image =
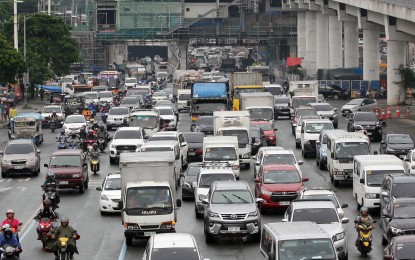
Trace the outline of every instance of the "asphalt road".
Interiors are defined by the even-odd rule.
[[[78,247],[80,254],[75,258],[88,260],[141,259],[147,242],[134,240],[133,246],[127,248],[124,242],[123,229],[119,215],[101,216],[99,210],[99,192],[94,189],[100,185],[106,174],[117,171],[118,167],[109,165],[108,154],[104,153],[101,157],[101,172],[97,175],[90,175],[89,189],[82,195],[74,190],[62,191],[60,207],[57,211],[60,216],[68,216],[73,227],[78,230],[81,238],[78,242]],[[42,193],[40,186],[44,180],[46,169],[42,168],[41,174],[37,177],[27,176],[19,176],[0,179],[0,213],[12,207],[16,212],[16,216],[24,223],[20,236],[23,248],[21,259],[53,259],[53,254],[45,252],[41,249],[41,243],[36,240],[36,225],[32,218],[40,206]],[[207,245],[204,240],[203,227],[203,221],[195,218],[193,201],[185,201],[178,212],[177,232],[184,232],[193,234],[197,241],[202,257],[214,260],[226,259],[231,260],[242,260],[263,259],[259,252],[259,244],[233,239],[221,240],[212,245]],[[379,228],[374,230],[373,251],[365,258],[361,257],[354,245],[356,237],[353,221],[357,214],[356,204],[351,195],[352,185],[343,185],[337,188],[333,187],[330,182],[327,171],[320,171],[316,165],[315,159],[305,159],[302,169],[305,176],[311,178],[306,187],[315,187],[319,186],[330,187],[335,191],[341,203],[348,203],[349,207],[345,209],[345,214],[351,221],[346,225],[349,244],[349,259],[382,259],[383,250]],[[281,120],[277,121],[277,144],[295,151],[298,160],[302,160],[301,151],[295,148],[289,120]],[[415,122],[404,119],[397,119],[387,121],[386,132],[409,133],[415,138]],[[45,133],[45,142],[40,147],[41,151],[42,163],[48,163],[50,156],[56,149],[57,145],[55,137],[58,133],[52,134],[46,128]],[[262,215],[262,224],[281,221],[284,210],[278,210]],[[189,131],[190,121],[188,114],[182,113],[180,117],[179,129],[183,131]],[[241,179],[250,182],[252,189],[254,185],[252,166],[250,170],[241,170]],[[4,149],[7,139],[6,129],[0,129],[0,150]],[[340,115],[339,128],[346,128],[346,120]],[[379,151],[379,143],[372,143],[372,151]],[[344,101],[331,102],[336,107],[340,108]],[[375,219],[379,220],[379,212],[373,212]]]

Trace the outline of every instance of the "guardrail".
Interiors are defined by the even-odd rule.
[[[413,0],[379,0],[377,1],[385,3],[399,6],[412,9],[415,9],[415,1]]]

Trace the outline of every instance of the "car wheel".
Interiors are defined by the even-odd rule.
[[[102,211],[100,211],[100,215],[102,216],[106,215],[106,212]]]
[[[79,188],[80,195],[81,194],[83,194],[85,190],[84,182],[82,182]]]
[[[251,242],[255,243],[259,243],[261,239],[261,233],[259,230],[259,232],[253,235],[251,235]]]
[[[296,141],[295,142],[295,146],[296,148],[300,148],[300,144]]]
[[[246,163],[248,164],[245,164],[245,168],[248,169],[250,169],[250,163]]]
[[[384,235],[382,235],[382,245],[385,246],[388,244],[388,240],[386,239]]]
[[[337,187],[339,186],[339,181],[338,180],[334,180],[334,186]]]
[[[5,172],[1,172],[2,179],[3,178],[7,176],[7,173]]]
[[[36,170],[33,174],[33,176],[38,176],[40,172],[40,166],[39,169]]]
[[[86,189],[88,189],[89,183],[89,176],[87,176],[87,178],[84,183],[85,190]]]
[[[278,115],[276,116],[274,116],[274,120],[278,120]]]
[[[325,170],[325,166],[321,161],[319,164],[319,169],[321,170]]]
[[[338,124],[334,124],[333,126],[336,130],[338,128]]]
[[[125,236],[125,241],[127,246],[132,246],[133,242],[133,237],[129,236],[127,236],[126,238]]]
[[[109,160],[110,164],[115,164],[115,158],[109,157]]]

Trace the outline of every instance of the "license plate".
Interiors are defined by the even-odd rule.
[[[372,133],[371,132],[367,132],[367,135],[372,135]]]
[[[66,185],[68,184],[68,181],[59,181],[59,184]]]
[[[288,201],[281,201],[280,200],[279,205],[285,205],[283,206],[287,205],[290,205],[290,202]]]
[[[190,156],[194,156],[195,154],[195,152],[189,152],[188,155]]]
[[[147,237],[149,237],[156,234],[156,232],[144,232],[144,236]]]
[[[236,232],[240,231],[240,227],[228,227],[228,231],[235,232]]]
[[[14,169],[23,169],[25,167],[21,166],[14,166]]]

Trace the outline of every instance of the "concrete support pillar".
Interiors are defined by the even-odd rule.
[[[297,15],[297,24],[298,28],[297,35],[297,57],[301,57],[305,58],[306,56],[306,13],[304,12],[298,12]]]
[[[317,39],[316,30],[316,19],[317,13],[312,11],[307,11],[306,14],[306,39],[307,37],[306,44],[306,58],[305,56],[306,64],[306,68],[308,76],[312,77],[316,75],[317,69],[317,62],[316,64],[317,56],[317,48],[316,43]]]
[[[380,32],[377,30],[363,29],[363,80],[379,80],[379,41]]]
[[[342,37],[342,21],[338,21],[338,20],[337,16],[329,16],[329,68],[339,68],[343,67],[343,47],[342,42],[343,44]]]
[[[387,57],[388,64],[387,71],[387,105],[394,105],[401,104],[405,102],[405,97],[406,93],[404,88],[393,82],[397,82],[401,81],[401,76],[397,70],[400,65],[405,64],[406,56],[406,42],[398,41],[393,41],[389,40],[387,43],[388,48]]]
[[[329,22],[329,18],[328,16],[321,13],[317,13],[316,22],[316,29],[317,39],[316,43],[317,47],[317,69],[325,69],[329,68],[329,51],[328,53],[329,45],[329,25],[328,20]]]
[[[344,28],[344,67],[346,68],[355,67],[359,67],[359,37],[358,26],[356,22],[343,22]]]

